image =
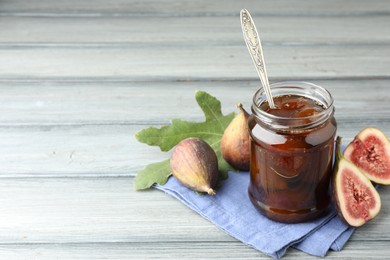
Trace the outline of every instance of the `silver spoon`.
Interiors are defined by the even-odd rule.
[[[257,30],[250,14],[246,9],[242,9],[240,13],[241,26],[242,28],[244,38],[249,52],[259,77],[262,83],[267,99],[270,108],[273,109],[275,108],[274,102],[272,96],[266,71],[261,43]]]

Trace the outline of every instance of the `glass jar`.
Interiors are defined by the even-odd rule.
[[[290,81],[271,84],[271,90],[275,103],[281,107],[271,113],[267,103],[265,94],[262,88],[257,91],[253,97],[252,114],[248,121],[251,141],[250,180],[248,191],[250,199],[258,211],[273,220],[288,223],[294,223],[306,221],[318,217],[327,210],[330,202],[329,186],[332,169],[332,162],[334,147],[334,142],[337,126],[334,114],[333,98],[327,90],[312,83]],[[303,109],[314,109],[315,113],[302,112]],[[285,112],[292,112],[292,116],[285,116]]]

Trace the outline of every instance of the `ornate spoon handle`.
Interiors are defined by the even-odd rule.
[[[261,41],[254,23],[250,14],[246,9],[242,9],[240,13],[241,26],[242,28],[244,39],[253,62],[255,66],[256,70],[264,88],[270,108],[275,108],[271,92],[269,85],[269,82],[264,61],[263,53],[261,45]]]

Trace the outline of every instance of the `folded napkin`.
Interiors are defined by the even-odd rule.
[[[249,172],[234,173],[229,171],[229,178],[223,181],[215,196],[201,195],[185,187],[172,177],[168,181],[164,186],[156,185],[155,188],[159,189],[176,198],[195,211],[235,238],[252,247],[274,258],[278,258],[282,257],[290,246],[315,256],[324,256],[329,249],[340,251],[344,245],[355,230],[342,223],[333,208],[324,216],[313,221],[296,224],[286,224],[273,221],[258,213],[250,201],[247,192],[249,181]]]

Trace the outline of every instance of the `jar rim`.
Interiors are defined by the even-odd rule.
[[[276,82],[270,85],[271,91],[274,97],[284,95],[295,94],[309,98],[321,104],[325,109],[314,115],[296,118],[292,118],[279,116],[268,113],[259,107],[267,101],[264,89],[262,87],[256,91],[253,97],[252,112],[257,117],[263,122],[275,128],[308,128],[317,126],[325,121],[334,113],[333,98],[330,92],[326,89],[318,85],[304,81],[284,81],[280,82]]]

